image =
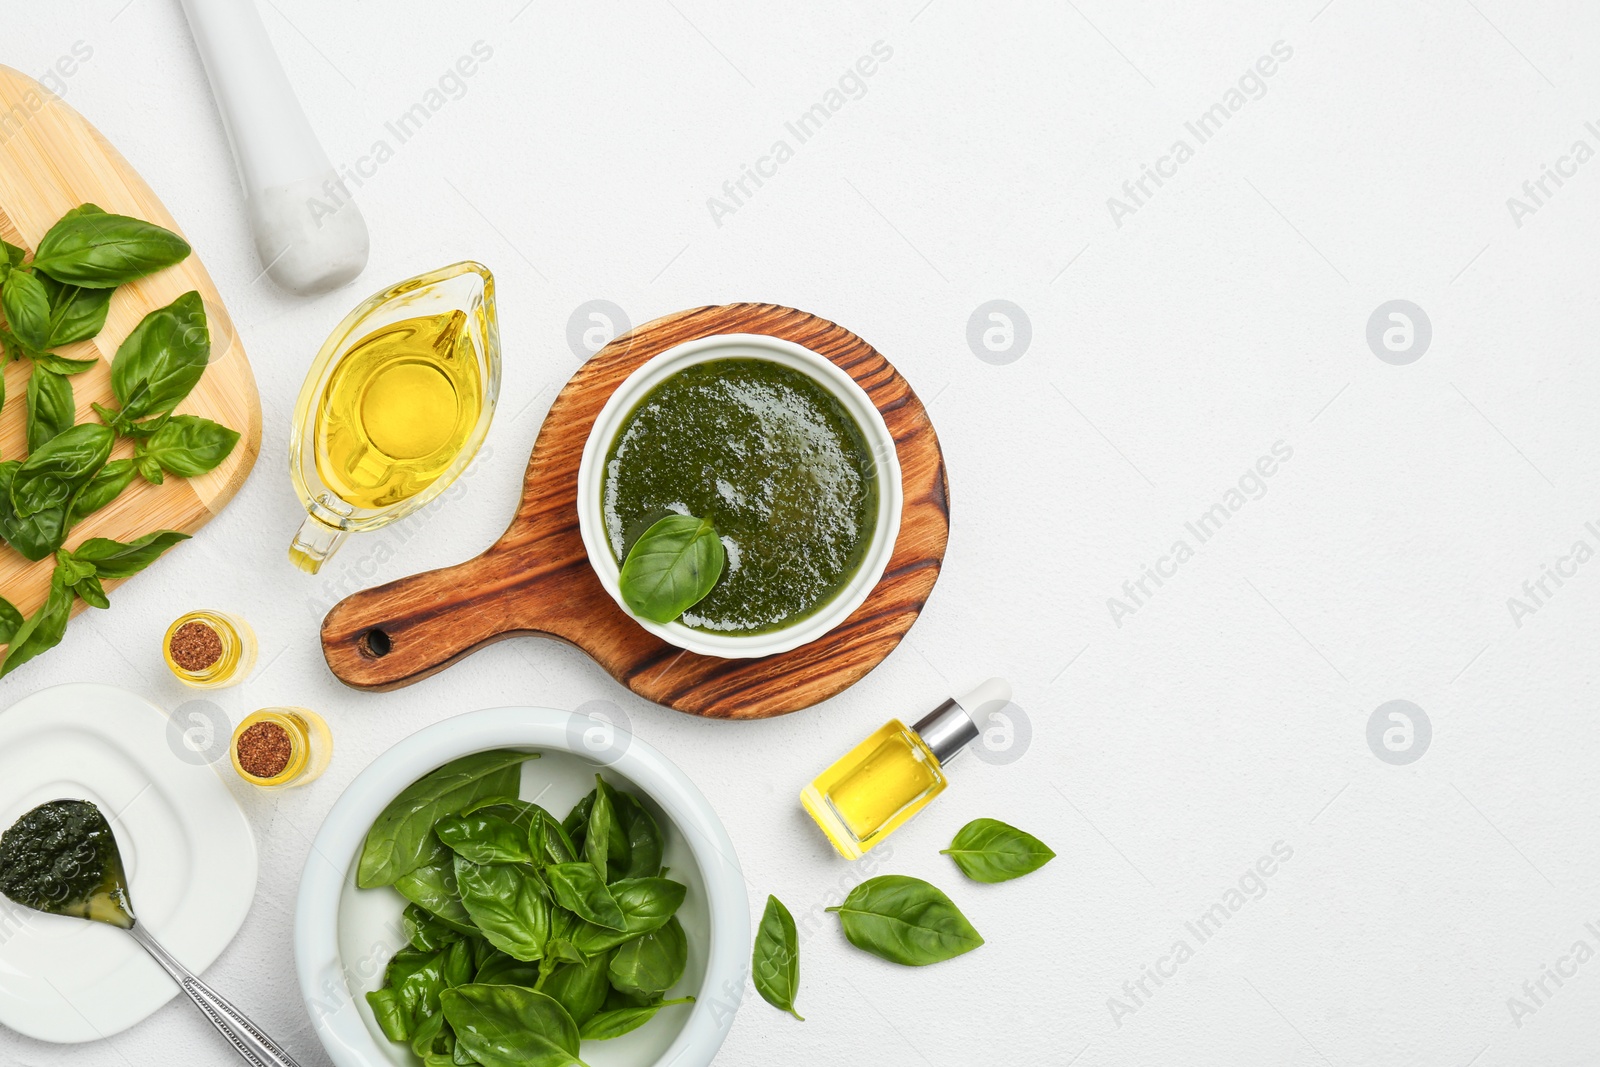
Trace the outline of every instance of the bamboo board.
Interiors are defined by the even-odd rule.
[[[219,295],[195,252],[181,263],[115,290],[104,330],[92,340],[61,347],[60,354],[73,359],[100,358],[99,365],[72,378],[79,422],[95,420],[90,404],[112,402],[109,362],[119,344],[145,315],[193,289],[202,294],[211,335],[211,362],[201,381],[176,411],[207,417],[241,432],[241,439],[227,459],[214,470],[193,480],[169,476],[163,486],[153,486],[138,478],[116,500],[74,527],[66,542],[70,549],[91,536],[127,540],[162,528],[194,533],[227,504],[246,478],[260,449],[261,413],[255,382],[244,350]],[[0,237],[31,252],[38,240],[65,212],[85,202],[182,232],[171,215],[127,161],[78,113],[21,72],[0,65]],[[8,547],[0,546],[0,594],[27,615],[42,603],[48,591],[53,559],[30,563]],[[0,458],[25,457],[26,387],[32,364],[25,360],[4,365],[5,403],[0,412]],[[132,455],[131,442],[119,441],[112,458]]]
[[[484,553],[462,564],[412,576],[346,597],[327,614],[322,627],[323,652],[334,674],[353,688],[390,690],[424,679],[489,643],[517,635],[545,635],[574,643],[627,688],[647,699],[692,714],[721,718],[761,718],[792,712],[832,696],[860,679],[894,649],[915,620],[937,580],[949,535],[948,487],[941,449],[926,411],[905,379],[867,342],[832,322],[793,309],[765,304],[738,304],[679,312],[647,324],[614,340],[584,364],[554,401],[533,447],[517,512],[502,537]],[[692,339],[726,333],[758,333],[789,339],[832,360],[862,386],[882,414],[896,443],[904,490],[903,519],[890,563],[868,599],[841,625],[811,644],[769,658],[736,660],[696,655],[667,644],[631,620],[606,593],[589,564],[579,532],[576,504],[577,472],[587,436],[602,406],[627,375],[657,353]],[[376,655],[368,634],[386,634],[388,651]]]

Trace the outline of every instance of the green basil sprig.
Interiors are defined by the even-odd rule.
[[[725,561],[725,550],[710,520],[675,514],[660,519],[642,534],[629,551],[620,572],[619,586],[624,601],[632,611],[648,620],[663,624],[673,621],[709,594],[721,576]]]
[[[192,390],[204,373],[210,356],[210,337],[203,304],[197,291],[189,291],[169,305],[149,313],[119,347],[112,362],[112,389],[121,410],[113,411],[99,407],[95,408],[118,433],[129,433],[131,424],[147,416],[170,413]]]
[[[900,875],[885,875],[872,878],[855,887],[842,904],[825,910],[839,914],[845,937],[858,948],[895,963],[917,967],[947,960],[983,945],[983,938],[944,893],[922,879]]]
[[[164,420],[151,436],[138,441],[135,450],[134,462],[141,476],[155,484],[163,483],[163,471],[185,477],[194,477],[208,472],[218,466],[231,452],[241,436],[238,432],[203,417],[192,415],[175,415]]]
[[[170,546],[188,538],[187,534],[171,531],[159,531],[128,544],[102,538],[88,540],[74,552],[59,552],[47,599],[34,614],[19,624],[20,614],[9,602],[0,599],[0,633],[8,647],[0,666],[0,678],[5,676],[22,664],[62,641],[75,595],[95,607],[104,608],[109,606],[101,580],[125,578],[147,566]]]
[[[35,250],[33,268],[63,283],[90,288],[113,288],[181,261],[191,252],[188,243],[171,231],[143,220],[107,213],[88,203],[62,217],[43,237]]]
[[[752,978],[757,992],[769,1004],[803,1022],[794,1005],[799,983],[799,952],[797,928],[792,916],[786,906],[773,895],[769,895],[752,950]]]
[[[50,348],[91,339],[98,335],[105,323],[114,289],[96,289],[64,284],[46,275],[40,275],[39,279],[49,299],[49,333],[46,347]]]
[[[999,883],[1023,876],[1039,869],[1055,857],[1055,853],[1038,838],[995,819],[981,818],[969,822],[957,833],[950,846],[941,853],[950,856],[965,875],[972,880],[985,883]]]

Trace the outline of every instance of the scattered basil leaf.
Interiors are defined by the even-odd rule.
[[[1055,857],[1055,853],[1036,837],[995,819],[981,818],[967,823],[957,834],[949,847],[940,854],[949,855],[968,878],[983,883],[997,883],[1023,876],[1039,869]]]
[[[113,290],[109,288],[85,288],[74,285],[67,285],[41,274],[40,279],[49,300],[49,332],[47,344],[41,347],[51,348],[94,338],[104,327]]]
[[[578,1064],[579,1034],[577,1025],[558,1001],[542,993],[521,987],[469,984],[444,991],[441,1000],[444,1015],[455,1033],[458,1045],[485,1067],[565,1067]]]
[[[523,763],[538,754],[501,750],[470,754],[448,763],[408,786],[382,811],[367,836],[358,865],[357,884],[364,888],[393,883],[400,875],[422,864],[437,843],[431,827],[441,817],[459,812],[483,797],[515,795]]]
[[[545,872],[557,903],[586,921],[615,930],[626,930],[626,920],[603,879],[591,864],[584,861],[547,866]]]
[[[35,250],[33,267],[64,283],[93,288],[112,288],[179,262],[191,252],[188,243],[170,230],[136,218],[81,209],[67,214],[44,235]]]
[[[725,549],[709,519],[673,514],[660,519],[642,534],[628,552],[620,573],[619,586],[624,601],[632,611],[648,620],[664,624],[676,619],[710,592],[721,576],[725,560]]]
[[[873,877],[854,888],[843,903],[825,910],[839,914],[845,937],[858,948],[895,963],[916,967],[950,959],[983,945],[983,939],[943,891],[920,879],[899,874]]]
[[[50,588],[45,601],[12,636],[3,662],[0,666],[0,677],[4,677],[29,660],[57,645],[63,639],[74,595],[64,582],[59,567],[52,577]]]
[[[797,1020],[804,1021],[794,1007],[799,985],[799,950],[797,928],[790,912],[775,895],[769,895],[753,947],[752,958],[752,979],[758,993],[767,1003],[794,1016]]]
[[[12,333],[27,348],[42,350],[48,347],[50,336],[50,303],[48,294],[38,278],[24,270],[12,270],[7,276],[4,286],[0,290],[0,304]]]
[[[115,436],[108,427],[91,424],[80,424],[63,431],[28,456],[16,473],[11,485],[10,497],[17,516],[25,518],[48,508],[68,505],[75,491],[90,480],[108,460]]]
[[[21,467],[21,461],[0,462],[0,536],[17,551],[30,561],[40,560],[54,552],[60,547],[66,535],[68,506],[64,505],[43,510],[27,517],[18,516],[12,504],[11,488],[17,473]]]
[[[585,1040],[610,1040],[630,1032],[649,1022],[662,1007],[695,1002],[693,996],[688,996],[669,1000],[664,1000],[642,1006],[616,1008],[597,1013],[580,1028],[580,1036]]]
[[[140,441],[136,447],[135,461],[143,471],[151,461],[167,472],[186,477],[194,477],[213,470],[229,455],[240,437],[238,432],[203,417],[192,415],[174,415],[147,439]]]
[[[541,957],[550,932],[550,914],[543,887],[532,869],[513,864],[474,864],[457,853],[454,861],[457,886],[460,898],[474,925],[496,948],[520,960],[535,960]]]
[[[659,928],[620,945],[612,956],[608,968],[609,981],[619,992],[650,998],[662,995],[682,978],[687,962],[687,937],[675,915]]]
[[[121,408],[115,428],[122,430],[126,423],[146,416],[171,412],[192,390],[206,370],[210,352],[210,340],[204,307],[197,291],[189,291],[169,305],[149,313],[119,347],[112,363],[112,388]]]
[[[82,373],[93,368],[99,361],[93,358],[81,359],[70,359],[53,352],[28,353],[36,366],[42,367],[58,374],[70,376]]]
[[[540,990],[557,1000],[580,1027],[602,1008],[609,989],[608,968],[609,954],[601,953],[581,962],[564,963],[556,969]]]
[[[79,492],[71,506],[68,525],[76,523],[112,501],[129,485],[135,473],[132,459],[118,459],[107,462]],[[34,374],[39,373],[36,367]]]
[[[145,568],[173,545],[188,539],[190,535],[176,531],[163,530],[148,534],[129,542],[121,542],[107,538],[93,538],[86,541],[71,553],[74,560],[93,565],[94,573],[103,578],[120,579],[129,577]]]
[[[10,601],[0,598],[0,645],[9,643],[13,637],[22,627],[26,621],[20,612]]]
[[[72,384],[69,379],[36,365],[31,371],[27,391],[27,412],[26,435],[30,452],[36,452],[52,439],[73,426],[75,421],[75,403]]]

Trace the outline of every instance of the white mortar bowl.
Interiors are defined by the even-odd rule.
[[[315,1031],[336,1067],[415,1067],[409,1047],[388,1041],[378,1028],[363,994],[379,987],[388,958],[406,943],[399,919],[406,902],[393,888],[361,889],[354,886],[355,863],[369,828],[386,805],[406,786],[446,762],[474,752],[500,748],[528,749],[543,755],[524,764],[521,797],[536,801],[561,819],[592,786],[594,773],[638,795],[662,828],[669,877],[689,887],[678,917],[687,934],[689,953],[684,977],[666,996],[694,995],[695,1004],[664,1008],[650,1023],[619,1039],[583,1043],[581,1057],[592,1067],[707,1067],[721,1046],[743,994],[751,948],[749,907],[744,877],[724,826],[696,786],[656,749],[602,720],[547,708],[507,707],[466,713],[428,727],[393,746],[356,777],[332,808],[314,842],[302,875],[295,914],[294,945],[297,976]]]
[[[863,603],[880,579],[892,555],[899,528],[903,503],[901,473],[894,441],[882,417],[865,390],[831,360],[796,343],[762,334],[723,334],[701,338],[672,347],[642,364],[617,387],[597,416],[586,442],[578,473],[577,504],[580,532],[590,564],[610,597],[640,626],[671,644],[698,654],[727,658],[755,658],[788,651],[820,638],[840,624]],[[824,387],[856,421],[872,454],[877,475],[878,509],[871,543],[851,581],[816,612],[781,629],[757,634],[723,634],[698,630],[677,621],[660,624],[633,613],[620,593],[620,566],[608,544],[603,511],[603,490],[607,455],[626,417],[653,388],[683,369],[696,364],[724,358],[764,359],[802,372]]]

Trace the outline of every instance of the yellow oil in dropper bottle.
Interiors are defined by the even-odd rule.
[[[823,772],[801,794],[801,803],[844,858],[856,860],[919,812],[947,787],[945,765],[979,734],[990,710],[1001,708],[1010,698],[1010,685],[994,677],[962,697],[950,699],[909,728],[899,720],[890,721]]]

